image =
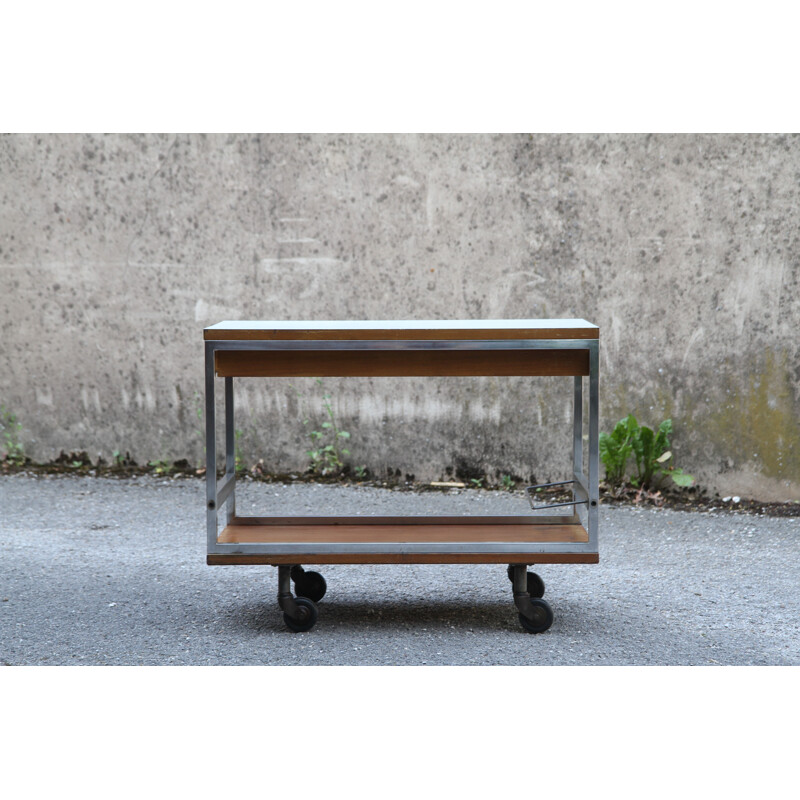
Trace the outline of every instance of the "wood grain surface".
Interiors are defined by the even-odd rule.
[[[323,377],[342,376],[365,377],[506,376],[562,376],[589,375],[589,350],[428,350],[410,351],[362,350],[340,351],[253,351],[222,350],[215,353],[215,368],[217,377]]]
[[[328,543],[432,543],[436,542],[453,543],[508,542],[531,544],[550,542],[588,542],[588,534],[581,524],[508,524],[502,525],[480,524],[363,524],[302,524],[280,525],[238,524],[234,522],[225,527],[217,539],[221,543],[301,543],[305,544]]]
[[[224,321],[203,329],[205,340],[407,340],[418,339],[596,339],[599,335],[598,327],[582,319],[516,319],[512,320],[414,320],[260,321]]]

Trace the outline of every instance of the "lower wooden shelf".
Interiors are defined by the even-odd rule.
[[[598,563],[598,552],[548,553],[525,552],[525,546],[548,543],[588,544],[588,534],[577,516],[540,517],[526,516],[438,517],[407,516],[400,517],[235,517],[218,536],[218,543],[230,545],[271,545],[272,553],[208,553],[208,565],[241,564],[432,563]],[[326,552],[282,553],[275,546],[282,544],[325,545]],[[448,545],[448,552],[407,552],[407,544]],[[480,544],[520,544],[520,551],[480,551]],[[347,552],[331,552],[331,545],[342,544]],[[469,552],[458,552],[458,543],[469,545]],[[370,549],[370,544],[381,544],[380,553]]]

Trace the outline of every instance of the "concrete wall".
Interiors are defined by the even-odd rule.
[[[203,456],[196,405],[202,388],[202,327],[227,318],[447,318],[582,317],[601,325],[602,427],[631,411],[650,424],[673,417],[676,461],[713,489],[768,500],[800,497],[800,286],[800,137],[772,135],[4,135],[0,139],[0,401],[20,415],[26,451],[43,460],[65,448],[105,454],[128,449],[138,460]],[[379,472],[390,468],[422,478],[502,472],[543,479],[559,477],[568,469],[570,399],[568,381],[479,379],[326,381],[342,423],[352,434],[353,461]],[[320,395],[313,381],[241,382],[238,424],[246,460],[262,457],[268,466],[299,469],[306,465],[307,429],[321,419]]]

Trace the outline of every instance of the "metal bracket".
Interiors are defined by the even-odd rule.
[[[514,602],[519,612],[528,619],[532,621],[535,619],[530,596],[527,590],[527,565],[518,565],[513,565],[512,579]]]
[[[292,567],[285,565],[278,566],[278,603],[280,608],[291,617],[296,616],[298,608],[291,590],[291,573]]]
[[[537,511],[566,506],[588,505],[589,499],[579,500],[574,499],[568,502],[555,503],[544,505],[534,506],[534,494],[536,490],[557,486],[573,485],[577,481],[571,480],[530,486],[525,488],[532,510]]]

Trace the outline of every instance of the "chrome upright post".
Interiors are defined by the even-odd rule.
[[[215,414],[214,373],[214,343],[209,341],[205,346],[205,404],[206,426],[206,488],[207,510],[207,538],[209,552],[217,545],[217,517],[216,496],[217,492],[216,473],[216,437]]]
[[[234,408],[233,377],[225,377],[225,430],[226,452],[226,479],[233,482],[232,488],[226,502],[226,520],[229,525],[235,516],[235,441]]]
[[[583,427],[583,391],[582,393],[583,380],[582,376],[574,376],[574,383],[573,414],[573,479],[577,481],[583,473],[583,443],[582,439]],[[573,483],[573,500],[577,500],[575,486]],[[573,510],[573,514],[577,512],[577,506]]]
[[[598,546],[599,488],[599,340],[594,340],[590,348],[589,409],[589,444],[588,487],[589,495],[588,526],[589,542],[595,551]]]

